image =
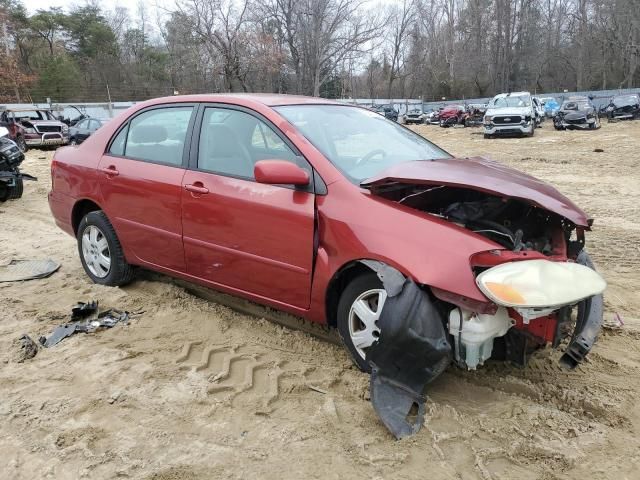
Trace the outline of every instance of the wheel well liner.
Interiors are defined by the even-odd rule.
[[[74,206],[72,212],[72,226],[73,230],[76,235],[80,222],[85,215],[93,211],[102,210],[100,206],[91,200],[87,199],[84,199],[77,202]]]

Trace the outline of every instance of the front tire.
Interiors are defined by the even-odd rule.
[[[372,369],[365,359],[367,349],[376,342],[380,334],[380,330],[377,324],[387,297],[387,293],[378,277],[373,271],[357,277],[348,284],[341,296],[337,311],[337,325],[340,336],[351,357],[360,370],[370,373]]]
[[[126,262],[122,247],[113,227],[103,211],[93,211],[83,217],[77,231],[77,244],[82,265],[85,271],[94,283],[110,286],[120,286],[130,282],[133,277],[133,267]]]

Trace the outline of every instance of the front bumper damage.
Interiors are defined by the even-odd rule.
[[[564,367],[570,369],[576,368],[585,358],[593,346],[601,329],[603,320],[604,303],[602,294],[598,294],[582,301],[578,304],[578,309],[575,329],[569,345],[560,360],[560,364]],[[585,250],[582,250],[576,259],[576,263],[583,265],[595,270],[594,266]]]
[[[573,370],[583,361],[593,346],[601,329],[603,314],[603,294],[594,295],[572,305],[541,309],[538,318],[527,318],[526,314],[520,316],[516,310],[501,306],[494,315],[465,313],[460,307],[449,308],[449,319],[439,300],[434,299],[429,292],[393,268],[379,262],[362,261],[374,270],[383,283],[388,295],[378,323],[381,332],[378,341],[366,351],[366,360],[371,364],[370,392],[372,404],[381,421],[398,440],[417,433],[424,422],[426,386],[443,373],[453,359],[460,367],[474,369],[488,359],[508,361],[524,368],[531,353],[549,343],[555,348],[570,335],[569,344],[560,360],[560,366]],[[595,270],[586,252],[582,251],[575,262]],[[571,323],[571,309],[577,306],[576,325],[572,334],[567,329]]]
[[[554,118],[554,125],[556,129],[571,130],[579,130],[594,129],[598,127],[597,119],[595,115],[591,116],[585,115],[559,115]]]

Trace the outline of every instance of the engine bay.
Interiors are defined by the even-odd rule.
[[[396,185],[396,188],[378,194],[407,206],[444,219],[486,237],[508,249],[517,252],[527,250],[537,251],[545,255],[551,255],[554,250],[554,239],[560,229],[564,234],[565,242],[569,239],[574,226],[556,214],[535,206],[524,201],[512,198],[503,198],[473,189],[447,186]]]

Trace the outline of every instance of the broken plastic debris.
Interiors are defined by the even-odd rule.
[[[93,301],[86,303],[81,302],[72,308],[72,321],[57,327],[48,338],[43,336],[39,340],[42,345],[47,348],[54,346],[64,339],[78,332],[87,333],[92,333],[101,328],[111,328],[120,323],[127,323],[129,319],[129,312],[112,309],[101,312],[94,318],[94,314],[98,311],[98,301]],[[85,318],[92,317],[82,321],[73,321],[79,318]]]
[[[423,424],[425,408],[425,399],[424,392],[426,385],[439,376],[450,363],[452,356],[451,347],[448,342],[442,316],[433,303],[427,293],[409,279],[406,278],[399,294],[387,298],[379,320],[381,332],[379,340],[368,349],[366,359],[372,366],[372,373],[370,382],[371,400],[375,410],[381,420],[396,438],[400,439],[418,432]]]

